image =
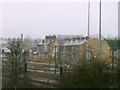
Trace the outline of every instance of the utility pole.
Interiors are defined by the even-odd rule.
[[[101,62],[101,0],[100,1],[100,5],[99,10],[100,8],[99,12],[100,10],[99,19],[99,62]]]
[[[87,49],[87,58],[89,61],[89,29],[90,25],[89,27],[90,21],[90,0],[89,0],[88,5],[88,33],[87,44],[88,42]]]

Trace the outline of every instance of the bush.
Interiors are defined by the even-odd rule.
[[[63,86],[61,87],[66,88],[106,88],[117,87],[117,72],[114,72],[112,76],[112,73],[110,69],[108,69],[107,64],[103,63],[101,63],[94,61],[91,60],[91,61],[85,63],[81,65],[77,65],[73,67],[75,68],[71,71],[73,72],[66,73],[68,72],[64,72],[60,82]]]

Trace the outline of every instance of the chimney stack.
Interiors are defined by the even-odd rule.
[[[21,40],[23,43],[23,34],[21,34]]]

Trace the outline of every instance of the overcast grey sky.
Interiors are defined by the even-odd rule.
[[[78,2],[80,3],[74,2],[70,3],[70,2],[63,2],[58,3],[52,2],[45,3],[39,2],[34,2],[28,3],[30,2],[8,3],[2,3],[1,8],[2,6],[2,36],[5,37],[19,37],[21,33],[23,33],[25,37],[30,36],[33,38],[44,38],[45,35],[49,35],[49,34],[53,35],[54,34],[75,35],[87,35],[87,21],[88,15],[87,17],[88,11],[88,3],[86,2]],[[116,2],[103,2],[102,5],[102,35],[104,36],[108,35],[111,36],[117,36],[118,34],[118,3]],[[91,2],[90,15],[90,34],[93,35],[98,34],[99,26],[99,3],[97,2]]]

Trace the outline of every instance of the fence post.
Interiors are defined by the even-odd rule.
[[[27,72],[27,68],[26,57],[26,52],[24,52],[24,72],[26,73]]]
[[[61,49],[62,49],[60,45],[59,47],[59,56],[60,68],[60,76],[62,76],[62,68],[61,57]]]
[[[69,50],[68,59],[70,62],[70,44],[68,50]]]
[[[48,50],[49,50],[48,61],[48,65],[50,65],[50,44]]]
[[[86,63],[86,43],[84,43],[84,58],[83,63]]]
[[[56,73],[56,47],[58,46],[55,46],[55,54],[54,59],[55,57],[55,75]]]
[[[114,56],[114,50],[112,48],[112,68],[113,70],[113,66]]]
[[[112,49],[112,83],[113,81],[113,67],[114,55],[114,49]]]
[[[62,67],[60,67],[60,76],[62,76]]]

